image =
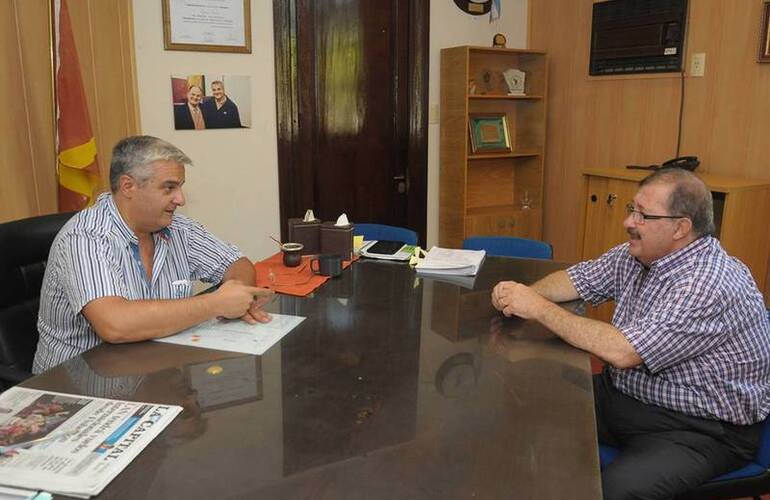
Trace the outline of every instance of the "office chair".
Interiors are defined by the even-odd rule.
[[[760,495],[770,493],[770,416],[762,423],[762,428],[759,448],[753,461],[739,469],[719,476],[711,480],[692,491],[678,496],[676,500],[707,500],[728,499],[742,497],[751,497],[756,500],[760,500]],[[602,470],[617,457],[619,450],[609,446],[599,445],[600,465]],[[770,310],[768,310],[768,321],[770,321]]]
[[[38,341],[37,321],[40,292],[46,263],[51,245],[56,235],[62,227],[75,213],[70,212],[29,218],[0,224],[0,309],[0,391],[18,383],[31,376],[31,368]]]
[[[488,255],[495,256],[548,259],[552,259],[553,252],[550,244],[542,241],[515,237],[477,236],[466,238],[463,242],[463,249],[480,250],[485,250]]]
[[[355,235],[363,235],[365,240],[375,240],[402,241],[408,245],[418,245],[418,236],[416,232],[412,230],[400,227],[379,224],[363,223],[355,223],[353,233]]]

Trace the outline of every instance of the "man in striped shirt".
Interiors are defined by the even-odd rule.
[[[239,318],[251,324],[270,321],[270,315],[260,309],[271,291],[255,287],[255,272],[251,262],[235,247],[215,237],[200,224],[174,212],[186,202],[182,189],[185,179],[185,167],[193,163],[184,153],[166,141],[151,136],[136,136],[121,140],[113,149],[110,171],[111,192],[100,196],[94,206],[75,215],[62,229],[52,244],[41,292],[38,328],[40,336],[32,370],[38,374],[103,342],[117,343],[134,342],[167,336],[214,317]],[[216,292],[191,297],[193,280],[222,284]]]
[[[603,374],[594,377],[594,392],[599,442],[620,448],[619,456],[601,472],[605,498],[669,498],[694,488],[713,477],[744,466],[757,452],[761,423],[770,412],[770,331],[763,299],[745,264],[727,255],[714,237],[712,194],[694,174],[681,169],[663,169],[643,179],[623,222],[630,239],[594,260],[583,262],[527,286],[512,281],[500,282],[492,292],[492,304],[507,316],[515,315],[540,322],[569,343],[593,354],[609,363]],[[574,315],[554,303],[581,298],[595,305],[613,299],[617,304],[611,324]]]

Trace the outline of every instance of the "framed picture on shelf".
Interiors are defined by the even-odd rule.
[[[770,1],[764,1],[762,8],[762,16],[760,26],[758,61],[764,63],[770,62]]]
[[[469,130],[472,153],[491,153],[508,152],[512,151],[511,142],[505,113],[474,113],[469,115]]]

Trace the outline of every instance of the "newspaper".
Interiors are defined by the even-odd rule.
[[[14,387],[0,394],[0,485],[38,490],[84,498],[99,494],[183,409],[179,406],[113,400]]]

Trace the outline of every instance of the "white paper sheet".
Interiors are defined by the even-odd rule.
[[[304,317],[288,315],[273,314],[270,323],[251,325],[240,320],[210,320],[172,336],[154,340],[162,342],[257,355],[261,355],[303,321]]]

